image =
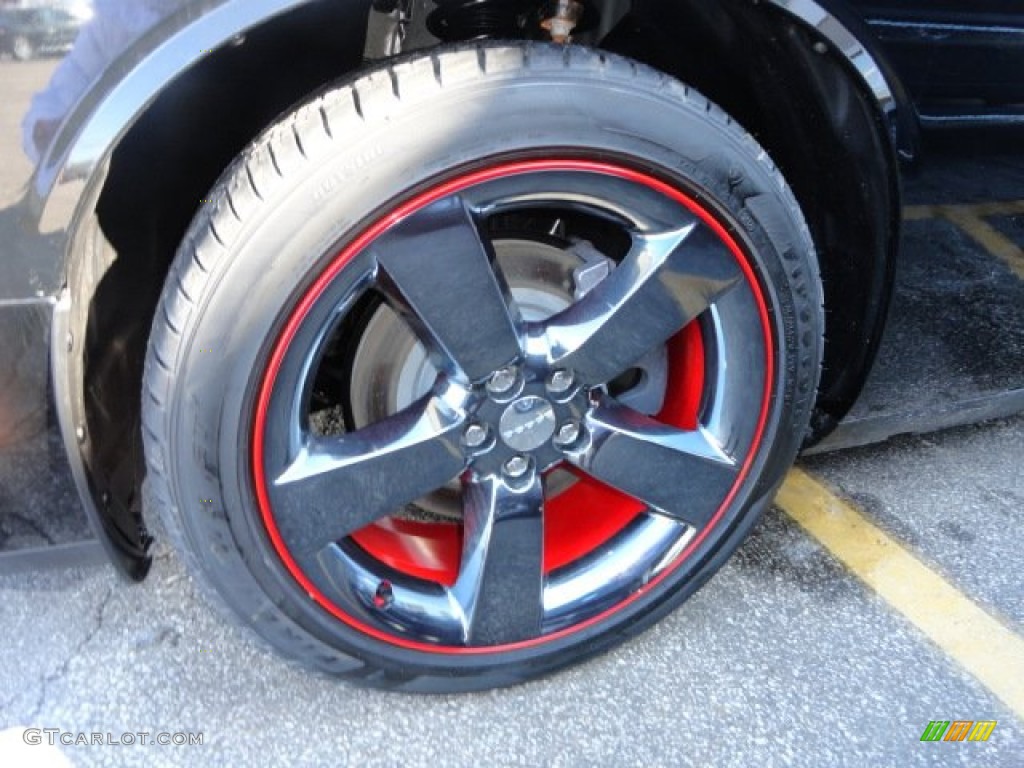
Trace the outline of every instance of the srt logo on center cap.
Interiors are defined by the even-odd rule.
[[[518,451],[530,451],[544,444],[554,433],[556,422],[554,410],[548,401],[543,398],[535,396],[526,396],[515,401],[506,408],[499,421],[499,430],[502,440],[512,449]]]

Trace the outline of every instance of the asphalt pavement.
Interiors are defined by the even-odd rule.
[[[50,764],[81,766],[482,766],[982,766],[1019,768],[1024,761],[1024,550],[1016,540],[1024,508],[1024,414],[938,431],[929,430],[977,415],[956,406],[968,401],[1011,403],[1004,395],[1024,387],[1024,284],[1009,250],[957,213],[981,222],[1021,252],[1024,238],[1024,185],[1024,156],[959,152],[938,157],[931,173],[910,180],[904,262],[880,375],[853,416],[862,422],[848,442],[888,440],[804,458],[782,496],[730,563],[679,611],[634,641],[598,659],[541,681],[490,693],[425,697],[367,691],[288,664],[225,623],[203,602],[176,556],[160,544],[151,575],[142,585],[127,584],[104,562],[75,566],[20,560],[16,570],[0,569],[0,766],[42,766],[51,733]],[[17,519],[0,519],[0,547],[7,551],[76,543],[88,535],[72,489],[62,485],[26,502]],[[921,741],[931,721],[995,721],[987,741]],[[30,487],[31,473],[54,471],[27,461],[0,479]],[[145,740],[201,734],[201,744],[139,745]],[[977,207],[994,191],[1009,206],[997,211]],[[59,744],[93,735],[130,744]]]
[[[203,604],[175,556],[163,551],[144,585],[127,586],[107,567],[46,570],[0,578],[0,622],[6,634],[0,649],[0,727],[58,728],[67,733],[203,733],[202,746],[61,746],[73,765],[645,766],[1020,766],[1024,737],[1020,712],[1015,712],[834,558],[785,513],[774,509],[724,569],[682,609],[633,642],[599,659],[539,682],[484,694],[427,697],[364,691],[293,667],[226,626]],[[913,550],[929,565],[1020,634],[1023,617],[1019,585],[1024,556],[1007,533],[1020,518],[1024,489],[1018,462],[1024,447],[1024,417],[817,458],[806,465]],[[985,743],[920,742],[921,734],[932,720],[996,720],[996,728]]]

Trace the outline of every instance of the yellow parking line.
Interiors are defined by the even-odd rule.
[[[1017,215],[1024,214],[1024,200],[970,204],[944,205],[921,205],[905,206],[902,213],[904,221],[918,221],[942,217],[951,222],[962,230],[994,256],[1004,261],[1017,276],[1024,281],[1024,249],[997,230],[985,219],[990,217]]]
[[[793,469],[776,498],[776,504],[857,576],[1007,705],[1020,718],[1024,721],[1024,640],[911,554],[896,541],[870,522],[852,506],[801,469]]]
[[[935,205],[914,205],[912,206],[904,206],[902,213],[902,217],[904,221],[912,221],[923,220],[937,217],[939,215]]]
[[[996,201],[970,205],[948,206],[949,207],[970,212],[979,217],[1005,216],[1021,214],[1024,213],[1024,200],[1018,200],[1016,201]]]
[[[946,206],[941,208],[942,215],[961,229],[993,255],[1003,260],[1018,277],[1024,280],[1024,251],[1019,246],[997,230],[980,216],[956,206]]]
[[[956,204],[944,205],[936,204],[908,205],[903,208],[903,219],[909,221],[919,220],[939,217],[946,211],[951,211],[973,215],[980,218],[1024,214],[1024,199],[1015,201],[997,201],[974,204]]]

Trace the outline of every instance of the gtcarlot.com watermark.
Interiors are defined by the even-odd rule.
[[[125,732],[117,734],[110,732],[81,732],[65,731],[55,728],[26,728],[22,735],[23,741],[29,745],[46,744],[50,746],[102,746],[111,745],[120,746],[149,745],[170,746],[198,746],[204,744],[204,732]]]

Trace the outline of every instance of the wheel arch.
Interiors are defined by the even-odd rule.
[[[141,580],[148,570],[150,537],[141,516],[142,471],[139,420],[141,369],[150,323],[176,243],[209,188],[234,155],[293,101],[360,63],[369,0],[328,3],[321,0],[222,0],[204,3],[200,15],[192,4],[166,18],[114,61],[69,113],[30,182],[26,199],[41,235],[64,233],[61,245],[49,251],[47,271],[60,276],[51,345],[52,372],[57,413],[78,491],[92,526],[121,571]],[[268,88],[236,88],[239,76],[248,87],[263,77],[274,82]]]
[[[701,91],[753,134],[785,176],[804,212],[819,254],[826,297],[826,353],[822,380],[808,443],[821,439],[846,414],[860,392],[877,350],[888,308],[899,241],[900,201],[899,161],[912,159],[917,149],[916,116],[902,86],[872,38],[867,25],[840,0],[724,0],[715,4],[692,0],[639,0],[610,36],[609,47],[669,73]]]
[[[148,538],[140,513],[141,465],[127,446],[137,445],[139,392],[127,384],[140,377],[145,340],[175,242],[229,158],[291,102],[360,63],[368,2],[353,0],[334,5],[333,12],[351,21],[312,42],[291,35],[312,30],[310,18],[327,5],[316,0],[227,0],[198,17],[178,13],[124,55],[66,122],[29,190],[45,232],[66,228],[69,239],[62,273],[72,290],[59,301],[53,339],[55,389],[65,438],[84,504],[123,570],[140,578],[146,573]],[[850,329],[831,341],[811,438],[824,436],[853,403],[875,353],[888,302],[899,221],[897,152],[910,155],[915,147],[912,108],[858,19],[833,0],[726,0],[712,5],[696,0],[635,0],[632,10],[608,37],[608,46],[683,79],[720,104],[758,137],[788,178],[807,215],[825,274],[830,327]],[[229,124],[220,141],[210,141],[208,121],[186,119],[220,97],[202,86],[252,66],[261,52],[273,51],[270,66],[287,67],[290,74],[257,98],[258,108]],[[823,193],[816,181],[823,157],[832,157],[855,178],[846,190]],[[159,151],[176,146],[175,162],[192,162],[197,173],[190,184],[152,182],[170,167]],[[738,60],[728,69],[678,43],[700,33],[711,50]],[[152,217],[147,228],[117,226],[119,207],[131,202],[136,225],[141,215]],[[318,50],[317,64],[299,73],[287,62],[296,51]],[[123,288],[137,278],[143,285],[124,324]],[[765,107],[782,98],[801,105],[781,115]],[[140,201],[134,181],[142,167],[150,180]],[[110,421],[111,404],[125,411]]]

